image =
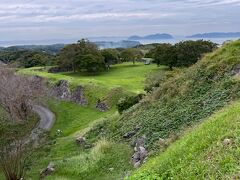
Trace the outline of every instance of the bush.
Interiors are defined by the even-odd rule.
[[[128,109],[139,102],[142,98],[142,96],[144,95],[140,94],[136,96],[130,96],[122,98],[118,101],[117,106],[118,111],[120,114],[124,111]]]

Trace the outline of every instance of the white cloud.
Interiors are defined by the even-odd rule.
[[[36,27],[44,28],[44,30],[54,32],[54,29],[64,35],[64,30],[75,33],[77,29],[82,29],[81,33],[86,34],[90,32],[97,32],[98,34],[107,35],[115,33],[122,34],[137,34],[139,32],[149,32],[156,31],[158,26],[158,32],[170,32],[175,34],[179,34],[183,32],[195,33],[196,29],[196,24],[201,25],[201,30],[207,31],[221,27],[222,23],[222,29],[226,29],[223,24],[228,21],[228,29],[232,31],[240,31],[240,25],[236,24],[240,15],[239,4],[240,6],[240,0],[154,0],[68,0],[0,0],[0,39],[4,37],[12,37],[11,33],[8,34],[6,29],[15,30],[16,34],[21,31],[17,28],[29,28],[28,35],[33,37],[37,35],[41,37],[41,32],[36,31]],[[19,37],[23,37],[24,31],[20,32]],[[92,27],[96,31],[89,31]],[[208,27],[211,22],[213,27]],[[136,29],[141,25],[142,29]],[[115,31],[119,26],[119,32]],[[47,32],[43,33],[47,36]],[[89,34],[90,36],[96,34]]]

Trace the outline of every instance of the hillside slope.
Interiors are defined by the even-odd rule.
[[[149,150],[158,150],[159,146],[158,142],[159,138],[167,140],[171,139],[187,127],[208,117],[213,113],[228,104],[229,102],[239,98],[240,94],[240,83],[237,77],[239,72],[240,56],[240,41],[236,41],[227,44],[212,53],[208,54],[196,64],[182,72],[160,83],[158,88],[144,99],[141,103],[131,108],[123,114],[120,118],[110,119],[103,124],[100,124],[89,132],[88,137],[90,138],[97,139],[95,137],[107,136],[116,140],[125,141],[122,136],[126,133],[135,131],[136,126],[138,130],[133,137],[132,137],[126,141],[133,141],[135,139],[144,135],[147,139],[147,146]]]
[[[161,179],[239,179],[240,177],[240,134],[240,101],[238,101],[217,112],[200,125],[192,129],[188,132],[179,140],[170,146],[165,152],[154,158],[147,163],[129,178],[130,180]]]

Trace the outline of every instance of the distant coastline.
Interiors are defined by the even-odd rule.
[[[161,43],[169,43],[173,44],[177,43],[181,41],[192,40],[199,40],[197,39],[209,40],[218,44],[221,44],[229,40],[235,40],[240,39],[240,32],[231,33],[227,32],[225,33],[218,32],[214,33],[208,33],[196,34],[188,36],[175,36],[168,34],[165,33],[161,34],[154,34],[143,36],[135,36],[125,37],[121,36],[117,37],[89,37],[88,39],[92,42],[96,42],[96,44],[99,44],[107,48],[111,47],[112,44],[114,49],[114,47],[121,47],[121,44],[124,44],[124,47],[127,46],[127,42],[132,42],[130,46],[140,43],[142,44]],[[0,47],[18,46],[27,45],[44,45],[63,44],[67,44],[76,43],[81,37],[80,38],[68,39],[62,39],[40,40],[28,40],[6,41],[0,41]]]

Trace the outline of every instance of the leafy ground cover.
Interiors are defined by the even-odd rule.
[[[159,179],[236,179],[240,178],[240,167],[239,163],[240,159],[240,102],[238,101],[230,105],[215,113],[201,124],[187,131],[184,136],[174,143],[164,152],[152,159],[130,177],[127,179],[132,180]],[[225,143],[226,139],[229,139],[229,143]]]

